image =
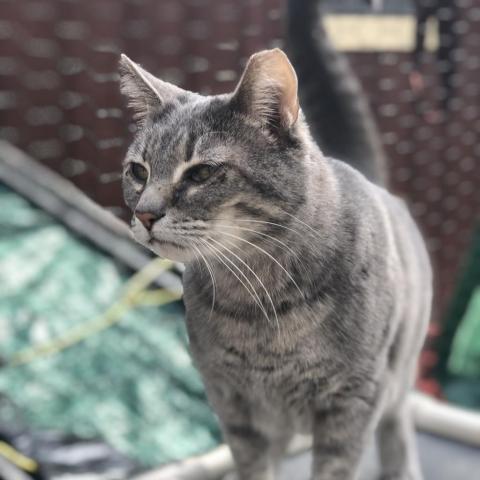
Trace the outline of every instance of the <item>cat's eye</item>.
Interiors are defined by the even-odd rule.
[[[216,169],[213,165],[203,164],[192,168],[187,172],[186,177],[193,182],[198,183],[204,182],[210,178]]]
[[[140,164],[138,163],[131,163],[130,166],[130,170],[131,174],[137,181],[141,183],[145,183],[147,181],[148,177],[148,172],[146,168]]]

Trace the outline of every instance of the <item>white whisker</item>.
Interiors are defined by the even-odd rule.
[[[300,232],[284,225],[273,222],[259,220],[249,219],[244,219],[234,218],[235,221],[246,222],[248,222],[264,224],[276,226],[292,232],[298,235],[302,236],[302,232]],[[225,219],[219,218],[219,220],[229,220],[231,221],[233,219]]]
[[[216,297],[216,283],[214,273],[211,267],[205,257],[198,248],[194,245],[191,245],[200,256],[204,262],[207,269],[208,269],[212,282],[212,290],[213,288],[212,297],[212,304],[210,313],[209,317],[209,321],[213,313]]]
[[[304,242],[306,241],[305,234],[310,235],[310,232],[306,232],[302,229],[301,231],[278,223],[268,221],[249,219],[234,218],[235,222],[255,223],[275,226],[291,232],[300,237]],[[294,219],[310,229],[314,234],[317,239],[321,239],[317,232],[311,227],[295,217],[293,217]],[[312,251],[315,251],[317,247],[313,241],[307,241]],[[224,220],[231,221],[232,219],[228,219],[218,218],[218,220]],[[282,209],[279,209],[283,212],[290,215]]]
[[[317,238],[321,240],[321,238],[317,231],[311,226],[298,218],[294,215],[282,209],[280,209],[281,211],[295,220],[309,229]]]
[[[292,282],[295,286],[301,295],[301,296],[305,298],[304,294],[296,282],[291,275],[280,262],[276,259],[268,252],[262,248],[247,240],[235,235],[222,231],[221,233],[246,243],[257,249],[266,255],[278,265]]]
[[[286,249],[293,255],[296,257],[299,255],[295,252],[287,245],[283,242],[276,238],[272,236],[256,230],[243,227],[229,225],[221,224],[214,224],[217,226],[227,228],[237,229],[245,231],[248,231],[256,234],[270,239],[276,242],[282,246]]]
[[[220,242],[211,237],[206,237],[217,244],[222,248],[226,250],[243,264],[254,276],[260,284],[267,296],[272,307],[274,313],[277,326],[278,330],[280,330],[280,325],[274,303],[272,299],[270,294],[264,284],[258,276],[250,266],[242,259],[231,250],[224,245]]]
[[[235,277],[243,286],[252,297],[255,302],[259,307],[265,316],[268,322],[270,322],[268,315],[255,289],[249,280],[237,265],[233,262],[225,255],[207,241],[199,238],[198,240],[202,241],[205,246],[211,250],[216,257]],[[230,264],[234,266],[237,270],[245,279],[250,286],[253,291],[253,293],[234,271],[231,269],[219,255],[219,254],[223,256]]]

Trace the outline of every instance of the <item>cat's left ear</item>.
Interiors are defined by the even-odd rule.
[[[120,91],[129,99],[129,106],[134,110],[134,114],[133,118],[141,125],[143,125],[149,113],[160,111],[164,106],[181,101],[193,94],[167,82],[162,81],[142,68],[122,53],[119,64],[120,82]]]
[[[251,56],[233,95],[232,102],[233,106],[260,123],[266,126],[286,129],[290,129],[297,121],[299,112],[298,85],[296,73],[287,56],[284,52],[277,48],[272,50],[266,50]]]

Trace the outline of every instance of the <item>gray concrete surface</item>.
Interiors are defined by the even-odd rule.
[[[431,435],[420,433],[418,439],[422,468],[425,480],[480,480],[480,450],[469,446],[439,438]],[[279,480],[309,480],[309,473],[312,453],[308,452],[286,460],[284,465]],[[361,480],[376,480],[378,473],[375,449],[371,446],[363,462]]]

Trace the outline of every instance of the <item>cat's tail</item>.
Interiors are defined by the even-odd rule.
[[[351,69],[345,56],[334,48],[329,41],[322,22],[320,7],[322,0],[288,0],[288,18],[287,22],[288,51],[298,76],[301,103],[313,136],[325,154],[343,160],[360,171],[368,178],[379,185],[387,184],[386,158],[372,114],[358,81]]]

